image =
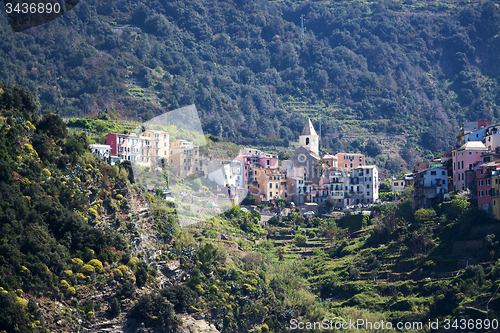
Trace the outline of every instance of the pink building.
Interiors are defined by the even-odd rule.
[[[479,162],[481,162],[482,155],[487,154],[487,148],[482,142],[478,141],[469,141],[461,147],[457,149],[452,150],[453,168],[453,173],[454,191],[458,191],[463,190],[470,187],[468,180],[468,173],[471,173],[475,165]]]
[[[493,215],[492,198],[492,172],[500,168],[500,164],[495,162],[491,162],[482,164],[476,168],[477,195],[478,201],[478,207],[486,211],[489,215]]]
[[[275,169],[279,167],[278,156],[267,153],[264,153],[259,150],[250,148],[245,148],[240,150],[238,155],[234,159],[242,162],[243,166],[243,175],[245,179],[247,184],[251,183],[256,178],[255,171],[256,173],[255,167],[269,169]]]

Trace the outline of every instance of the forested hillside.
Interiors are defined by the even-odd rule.
[[[402,163],[414,164],[417,154],[427,157],[449,148],[454,142],[454,135],[463,120],[498,119],[498,77],[500,69],[499,6],[493,2],[470,2],[442,1],[438,4],[421,1],[392,2],[302,1],[257,1],[159,0],[102,2],[90,0],[82,2],[63,18],[25,32],[12,34],[5,15],[0,19],[0,78],[8,85],[21,84],[33,92],[40,110],[49,109],[63,116],[80,116],[108,109],[116,109],[118,117],[146,118],[195,102],[206,131],[238,143],[284,145],[296,139],[303,125],[304,114],[312,115],[317,129],[322,114],[322,149],[331,150],[362,151],[372,156],[378,151],[370,139],[381,145],[387,154],[377,157],[376,163],[397,170]],[[397,152],[404,160],[388,159]],[[304,35],[301,30],[301,15],[304,15]],[[386,141],[389,136],[398,140]]]
[[[18,86],[10,88],[0,84],[0,332],[101,332],[105,329],[117,332],[189,332],[211,328],[213,333],[259,332],[284,333],[294,329],[294,321],[340,324],[359,321],[386,324],[381,329],[350,327],[345,332],[392,332],[387,324],[411,323],[403,332],[430,332],[427,323],[439,321],[441,327],[467,327],[470,332],[498,332],[499,325],[500,228],[496,220],[488,218],[484,210],[471,206],[466,196],[453,195],[450,201],[412,212],[409,190],[402,194],[401,203],[372,206],[372,215],[318,216],[303,215],[293,208],[286,217],[265,216],[249,205],[245,210],[234,204],[225,208],[220,215],[183,228],[179,227],[174,203],[152,194],[134,181],[128,161],[111,166],[90,154],[86,133],[69,133],[62,119],[49,111],[37,117],[35,100],[31,94]],[[184,187],[193,198],[205,196],[205,188]],[[302,332],[325,332],[325,327],[310,327]],[[262,212],[277,208],[258,205]]]

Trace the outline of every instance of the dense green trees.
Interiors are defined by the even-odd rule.
[[[323,149],[364,150],[347,143],[340,144],[336,120],[349,119],[370,120],[378,130],[389,133],[408,133],[410,147],[421,146],[427,154],[445,149],[454,142],[448,133],[464,119],[488,119],[500,116],[500,111],[496,105],[498,65],[496,36],[499,30],[499,9],[491,2],[455,7],[451,5],[441,6],[437,17],[435,6],[426,3],[387,5],[376,3],[272,2],[214,2],[203,0],[161,2],[149,0],[138,6],[125,3],[106,9],[95,0],[78,6],[63,19],[45,24],[43,32],[22,33],[15,36],[3,30],[0,64],[0,79],[28,87],[36,96],[42,108],[66,115],[80,115],[107,106],[112,95],[119,113],[124,116],[136,116],[128,110],[138,110],[137,116],[159,114],[165,110],[196,102],[206,132],[240,142],[286,145],[300,134],[303,123],[300,113],[292,112],[296,101],[319,105],[323,112]],[[34,99],[27,99],[14,88],[0,95],[0,104],[25,105],[27,110],[39,109]],[[130,17],[132,27],[110,26],[101,15],[109,15],[110,10],[120,17]],[[127,90],[139,85],[158,98],[159,105]],[[369,140],[365,148],[367,155],[376,156],[381,152],[379,147]],[[297,21],[304,14],[306,32],[303,36]],[[41,147],[46,141],[42,134],[37,141]],[[418,6],[420,12],[412,16]]]

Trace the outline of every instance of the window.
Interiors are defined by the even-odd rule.
[[[309,140],[310,142],[309,138],[306,138],[306,145],[309,145]]]
[[[480,198],[481,197],[483,197],[483,193],[485,192],[481,191],[479,193]]]
[[[359,162],[362,162],[362,157],[359,157]]]
[[[368,190],[370,187],[370,185],[368,183],[366,187]]]
[[[345,168],[347,168],[347,164],[345,164]]]
[[[465,162],[461,161],[461,169],[465,168],[464,167],[464,163]]]
[[[370,194],[369,190],[367,193],[367,196],[371,195]]]
[[[442,175],[445,175],[445,171],[442,171]]]
[[[275,186],[276,189],[278,189],[278,183],[276,183]]]
[[[270,165],[270,161],[268,159],[267,161],[267,165]]]
[[[484,172],[484,171],[482,168],[480,172],[481,174],[482,176]]]
[[[436,175],[436,171],[431,171],[431,175]]]
[[[479,182],[479,186],[483,186],[483,180],[480,180]]]
[[[486,185],[490,185],[490,179],[487,179],[486,181]]]
[[[272,188],[272,183],[270,183],[269,186],[269,188],[273,189]]]

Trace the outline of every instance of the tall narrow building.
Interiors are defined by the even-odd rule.
[[[300,136],[299,137],[299,142],[300,146],[305,148],[319,156],[319,138],[309,117],[307,120],[302,132]]]

